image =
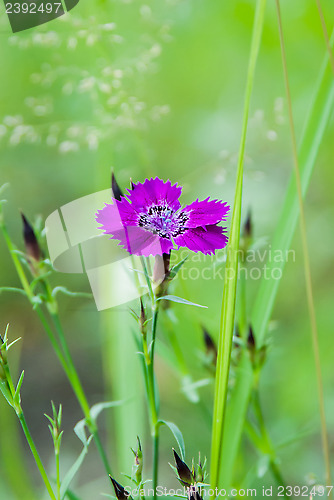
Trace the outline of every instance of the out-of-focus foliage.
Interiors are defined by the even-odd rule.
[[[233,202],[233,198],[246,72],[255,1],[247,0],[205,2],[198,0],[81,2],[71,13],[39,28],[12,35],[2,5],[0,21],[0,53],[2,72],[0,83],[0,183],[9,182],[5,211],[10,233],[22,249],[20,209],[32,220],[37,213],[44,219],[54,210],[69,201],[110,186],[110,167],[114,168],[119,183],[125,188],[131,181],[157,175],[184,185],[183,200],[212,196]],[[308,475],[322,476],[317,397],[299,241],[296,235],[279,293],[270,332],[271,346],[260,383],[266,420],[274,443],[280,443],[305,430],[311,434],[280,451],[281,468],[288,484],[306,484]],[[251,207],[255,237],[263,258],[269,254],[270,242],[292,166],[292,158],[274,4],[269,1],[253,93],[245,162],[244,219]],[[22,396],[28,422],[46,461],[52,458],[52,446],[43,414],[50,411],[50,399],[63,404],[63,427],[64,471],[81,449],[72,430],[81,415],[51,348],[30,308],[20,296],[0,294],[0,332],[8,322],[16,336],[24,338],[12,361],[26,370]],[[332,333],[334,329],[332,310],[333,254],[333,125],[331,121],[322,145],[306,201],[306,210],[319,329],[329,430],[333,429],[334,417]],[[172,303],[170,315],[177,317],[177,322],[161,320],[161,330],[173,329],[194,381],[210,377],[203,361],[202,324],[217,338],[222,291],[224,263],[220,255],[216,259],[193,254],[181,268],[172,293],[208,307],[205,311]],[[104,390],[110,390],[108,372],[115,359],[106,357],[105,346],[109,336],[115,340],[119,348],[126,349],[125,330],[131,322],[122,322],[122,312],[98,313],[88,300],[61,298],[61,315],[70,346],[92,404],[104,398]],[[281,1],[297,135],[301,133],[315,83],[326,49],[314,0]],[[182,393],[179,375],[158,355],[157,367],[163,418],[174,421],[183,432],[188,456],[209,455],[210,431],[204,407],[212,411],[212,384],[198,388],[204,405],[189,402]],[[11,442],[20,447],[12,414],[0,403],[0,428],[7,428],[11,441],[0,435],[0,453],[7,453],[8,465],[0,469],[0,490],[8,500],[18,498],[10,490],[13,463],[10,459]],[[108,491],[93,454],[88,454],[79,483],[89,482],[80,492],[82,499],[96,498],[96,491]],[[108,432],[110,456],[118,474],[124,471],[124,460],[131,464],[131,448],[137,443],[124,440],[123,450],[114,449],[115,439],[120,447],[117,431]],[[172,437],[162,432],[160,484],[177,485],[167,462],[172,460]],[[18,286],[18,281],[2,239],[0,244],[1,286]],[[256,455],[245,438],[235,477],[243,484],[241,471],[250,470]],[[72,289],[89,291],[85,275],[59,275],[56,281]],[[322,2],[329,29],[334,23],[334,4]],[[247,294],[250,307],[259,279],[247,279]],[[23,443],[30,480],[37,483],[37,473]],[[252,481],[254,485],[271,484],[270,475]],[[110,416],[105,419],[106,432],[116,422]],[[150,448],[148,436],[143,442],[143,454]],[[113,379],[111,391],[122,380]],[[139,418],[146,418],[133,415],[133,428]]]

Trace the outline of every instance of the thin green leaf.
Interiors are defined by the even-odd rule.
[[[96,421],[97,418],[101,412],[105,409],[111,408],[116,406],[120,406],[123,402],[124,401],[109,401],[111,402],[106,402],[98,403],[92,406],[90,410],[90,414],[93,421]]]
[[[6,345],[6,349],[7,351],[15,344],[21,340],[21,337],[18,338],[13,341],[8,345]]]
[[[266,474],[270,467],[270,461],[271,459],[269,455],[263,455],[258,461],[256,467],[256,474],[258,478],[261,478]]]
[[[92,296],[92,294],[91,293],[79,292],[73,292],[69,291],[66,287],[60,286],[58,286],[54,288],[52,292],[52,296],[54,299],[57,295],[57,294],[61,293],[68,296],[80,298],[91,298]]]
[[[203,379],[193,382],[187,377],[185,377],[184,380],[183,390],[192,390],[207,386],[211,384],[212,384],[213,379],[211,378],[207,378]]]
[[[14,403],[12,395],[10,391],[6,382],[4,381],[0,381],[0,390],[10,406],[14,407]]]
[[[41,275],[35,278],[30,284],[32,290],[34,290],[34,289],[40,282],[44,280],[52,274],[52,271],[47,271],[49,272],[44,273]]]
[[[207,308],[207,306],[200,305],[196,303],[191,302],[183,298],[172,295],[166,295],[156,299],[157,301],[162,300],[167,300],[173,302],[194,306],[202,308]]]
[[[44,416],[48,419],[51,424],[52,428],[49,425],[50,430],[51,428],[51,432],[52,434],[52,430],[55,426],[55,421],[48,415],[44,413]]]
[[[79,456],[73,465],[65,476],[61,484],[60,492],[60,496],[61,500],[63,500],[65,497],[69,486],[74,477],[80,468],[87,453],[89,444],[92,438],[92,436],[90,436],[87,441],[84,445],[84,447]]]
[[[177,425],[172,422],[167,421],[163,420],[159,420],[159,425],[166,425],[170,430],[173,434],[176,440],[180,450],[182,460],[185,460],[185,446],[183,436],[180,430],[177,426]]]
[[[76,424],[74,428],[74,432],[84,445],[86,445],[87,441],[87,437],[85,428],[86,426],[86,421],[87,420],[83,419]]]
[[[66,495],[66,496],[68,499],[69,500],[81,500],[81,498],[79,497],[70,490],[67,490]]]
[[[170,278],[174,278],[180,270],[184,264],[188,259],[188,255],[184,258],[174,266],[172,268],[170,271]]]
[[[0,293],[3,292],[11,292],[18,293],[22,295],[26,296],[26,292],[22,289],[21,288],[9,287],[1,287],[0,289]]]
[[[193,403],[198,403],[200,400],[200,398],[196,389],[197,389],[196,383],[194,383],[190,374],[187,374],[181,377],[181,389],[183,393],[187,398],[187,399]]]
[[[21,373],[19,380],[17,384],[17,385],[14,396],[14,401],[18,406],[21,402],[21,397],[20,392],[24,377],[24,369]]]
[[[9,183],[5,183],[1,185],[0,188],[0,196],[2,196],[2,195],[6,189],[7,189],[11,186],[10,185]],[[3,201],[7,201],[5,200],[0,200]]]

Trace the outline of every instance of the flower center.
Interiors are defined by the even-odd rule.
[[[154,234],[158,234],[160,237],[170,239],[171,237],[175,237],[185,232],[187,230],[184,226],[189,217],[185,212],[179,211],[175,211],[167,205],[153,205],[148,209],[147,213],[140,214],[138,225],[144,229]]]

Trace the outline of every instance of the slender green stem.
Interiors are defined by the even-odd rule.
[[[275,451],[271,442],[269,434],[266,427],[262,409],[258,387],[256,386],[253,392],[253,403],[256,416],[259,424],[260,430],[261,435],[263,443],[262,449],[265,453],[270,455],[270,464],[269,462],[270,469],[279,486],[285,486],[285,483],[283,477],[277,464],[277,460]],[[286,494],[283,495],[287,498]]]
[[[158,481],[158,475],[159,453],[159,427],[156,423],[155,429],[155,433],[153,437],[153,470],[152,481],[154,493],[153,497],[154,499],[155,500],[157,495],[156,492],[157,485]]]
[[[59,340],[65,354],[68,371],[68,377],[72,387],[76,395],[85,416],[88,428],[93,436],[95,444],[100,455],[107,474],[111,474],[111,468],[100,438],[97,427],[90,417],[90,407],[72,358],[65,337],[58,314],[54,312],[50,312]]]
[[[72,386],[76,394],[86,419],[90,420],[90,408],[86,397],[80,380],[78,375],[71,355],[68,347],[59,317],[57,313],[50,313],[53,322],[62,348],[65,355],[66,363],[69,373],[69,378]]]
[[[21,413],[17,413],[19,419],[24,433],[27,441],[29,445],[31,451],[34,457],[35,461],[40,473],[48,492],[51,499],[53,500],[57,500],[52,489],[51,485],[44,467],[32,438],[23,413],[21,410]]]
[[[155,301],[155,298],[153,290],[151,281],[150,281],[148,272],[144,257],[141,256],[140,258],[142,266],[144,270],[145,279],[147,284],[148,290],[149,295],[152,302],[152,305]]]
[[[148,352],[147,339],[143,337],[144,368],[145,386],[147,394],[148,409],[150,418],[151,433],[153,446],[153,457],[152,478],[153,492],[154,490],[153,498],[155,500],[157,495],[156,490],[158,482],[159,449],[159,421],[157,404],[155,390],[154,363],[154,359],[157,324],[158,320],[159,304],[155,299],[152,302],[152,319],[151,344],[150,353]]]
[[[12,259],[18,275],[22,284],[23,288],[27,295],[30,301],[35,297],[30,287],[29,282],[25,274],[24,270],[18,257],[16,253],[6,227],[2,222],[1,224],[1,229],[8,248],[10,252]]]
[[[291,498],[287,496],[285,492],[286,490],[284,480],[277,465],[276,461],[272,458],[270,460],[270,468],[273,475],[277,482],[278,486],[283,486],[284,490],[283,489],[285,498]]]
[[[154,364],[154,356],[155,348],[156,334],[158,315],[159,307],[158,302],[155,302],[152,307],[152,337],[151,354],[151,358],[152,368]]]
[[[51,485],[44,467],[26,422],[20,402],[15,396],[16,391],[7,362],[2,364],[5,374],[5,376],[9,392],[11,396],[12,400],[11,404],[13,407],[19,420],[27,441],[38,468],[41,476],[49,494],[50,498],[53,500],[57,500],[53,492]]]
[[[75,394],[82,409],[89,429],[94,438],[95,443],[100,455],[107,474],[111,474],[111,469],[105,452],[101,442],[96,424],[91,420],[89,404],[71,356],[59,318],[57,311],[57,304],[52,296],[49,284],[45,280],[43,282],[48,301],[48,312],[51,318],[58,336],[59,344],[53,331],[42,308],[35,300],[35,296],[31,288],[21,263],[16,253],[6,228],[4,224],[1,224],[1,228],[15,267],[24,290],[29,300],[36,312],[47,334],[59,360],[65,372]]]
[[[158,476],[159,454],[159,434],[158,413],[156,397],[155,390],[154,367],[154,355],[155,351],[156,335],[158,316],[159,306],[159,302],[154,302],[152,305],[152,333],[151,356],[151,362],[148,368],[149,372],[148,382],[151,387],[152,399],[152,406],[151,410],[152,422],[153,453],[153,475],[152,473],[153,489],[154,493],[153,498],[155,500],[156,498],[156,490],[158,483]]]
[[[256,63],[260,45],[266,4],[266,0],[258,0],[255,17],[251,46],[247,78],[241,138],[239,152],[236,186],[233,213],[231,222],[230,239],[227,252],[227,260],[225,270],[225,274],[221,323],[218,348],[217,370],[215,390],[211,454],[211,487],[214,491],[218,487],[223,443],[223,433],[226,410],[228,383],[232,343],[235,309],[238,263],[238,251],[239,245],[243,176],[243,169],[249,110],[255,72]]]
[[[48,322],[45,314],[41,307],[38,305],[35,306],[35,310],[51,343],[54,350],[68,378],[69,376],[69,369],[66,362],[65,356],[61,350],[54,333],[50,326]]]
[[[279,0],[275,0],[277,12],[280,40],[284,77],[288,105],[288,109],[291,137],[292,142],[293,158],[297,189],[300,217],[300,228],[304,261],[304,269],[307,299],[311,328],[314,357],[315,363],[320,413],[322,442],[326,473],[326,483],[331,486],[331,478],[330,457],[326,419],[323,385],[321,369],[321,364],[319,346],[319,339],[314,302],[310,262],[306,229],[306,223],[301,182],[299,162],[297,144],[293,117],[292,104],[287,65],[284,39],[280,6]]]
[[[59,451],[56,451],[55,455],[56,467],[56,473],[57,491],[57,500],[61,500],[60,491],[60,484],[61,486],[60,479],[60,466]]]

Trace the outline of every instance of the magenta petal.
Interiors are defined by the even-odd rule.
[[[112,238],[120,241],[120,245],[127,250],[130,254],[137,255],[141,255],[147,257],[151,255],[161,255],[170,251],[173,245],[170,240],[161,238],[157,235],[144,230],[138,227],[132,226],[128,226],[115,232],[112,236]]]
[[[179,246],[186,247],[190,250],[196,252],[201,252],[205,254],[212,254],[218,249],[222,249],[226,247],[228,240],[226,233],[226,228],[215,225],[206,225],[208,226],[191,228],[174,239],[175,243]]]
[[[123,224],[121,216],[116,204],[110,205],[112,204],[106,204],[102,209],[97,211],[96,216],[96,221],[102,225],[98,228],[101,229],[106,233],[113,234],[115,231],[123,229]]]
[[[181,194],[182,188],[176,184],[172,185],[171,181],[169,180],[165,182],[157,177],[156,178],[146,179],[144,183],[140,183],[134,184],[133,190],[128,190],[127,196],[133,205],[134,210],[145,211],[152,205],[167,205],[174,210],[177,210],[180,206],[179,198]]]
[[[109,204],[105,204],[104,208],[98,211],[96,215],[96,221],[101,224],[100,229],[104,230],[105,233],[109,234],[113,234],[117,230],[122,230],[123,226],[130,225],[137,225],[138,219],[138,215],[133,209],[130,203],[124,198],[120,201],[115,200],[113,205]]]
[[[226,219],[228,213],[231,207],[226,203],[216,200],[211,200],[208,198],[202,201],[197,200],[190,204],[185,207],[182,211],[186,213],[190,217],[186,224],[186,227],[192,228],[214,224]]]

